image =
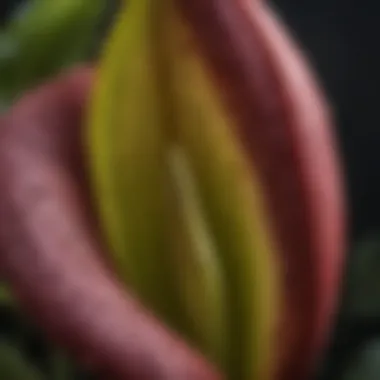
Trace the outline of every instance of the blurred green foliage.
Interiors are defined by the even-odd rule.
[[[348,364],[342,375],[342,380],[379,380],[380,372],[380,340],[371,341],[354,356],[352,361]]]
[[[347,257],[347,264],[344,279],[339,312],[330,349],[327,353],[319,380],[374,380],[380,379],[380,233],[376,231],[368,234],[353,246]]]
[[[0,32],[0,106],[5,109],[25,91],[34,86],[43,80],[55,75],[60,71],[88,58],[94,43],[94,39],[97,29],[102,21],[101,15],[105,13],[107,6],[107,0],[30,0],[18,8]]]
[[[0,346],[0,373],[2,379],[13,380],[43,380],[42,374],[27,361],[22,355],[19,349],[15,348],[8,344],[2,343]]]
[[[341,313],[344,318],[352,320],[373,319],[380,319],[380,234],[376,233],[372,233],[356,245],[353,249],[350,255],[350,260],[348,264],[346,280],[342,303],[342,308]]]

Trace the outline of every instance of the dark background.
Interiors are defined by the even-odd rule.
[[[348,197],[351,215],[351,243],[356,242],[374,231],[380,232],[380,170],[380,112],[379,99],[380,77],[380,22],[378,1],[374,0],[351,1],[347,0],[273,0],[272,3],[284,18],[307,53],[321,80],[334,108],[338,135],[344,163]],[[371,340],[379,339],[380,335],[379,315],[369,316],[350,320],[339,319],[328,355],[328,359],[319,379],[339,379],[355,357]],[[360,374],[358,380],[380,379],[378,370],[375,375]],[[367,297],[364,286],[360,296]],[[378,282],[374,281],[370,286],[377,286]],[[380,250],[376,253],[380,258]],[[360,282],[354,286],[362,286]],[[356,265],[353,261],[352,268]]]
[[[369,230],[376,230],[380,224],[380,202],[378,198],[380,191],[380,182],[378,178],[380,159],[380,111],[378,94],[380,82],[379,8],[378,1],[366,0],[358,1],[336,0],[277,0],[273,2],[295,33],[302,45],[306,50],[326,89],[334,107],[346,172],[348,190],[351,207],[352,239],[356,240]]]

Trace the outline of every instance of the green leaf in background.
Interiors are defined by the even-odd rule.
[[[72,362],[65,354],[60,351],[56,350],[52,355],[51,364],[51,368],[50,379],[55,380],[67,380],[75,378],[75,368]]]
[[[341,380],[380,380],[380,340],[375,340],[370,342],[361,350],[359,352],[347,368],[343,374]]]
[[[6,286],[7,285],[0,284],[0,304],[9,304],[9,305],[14,303],[14,300],[12,295],[10,291]]]
[[[380,234],[376,233],[370,235],[358,244],[350,255],[350,259],[346,276],[346,282],[341,313],[344,320],[351,320],[380,318]]]
[[[0,378],[6,380],[42,380],[44,379],[43,375],[34,368],[24,359],[22,355],[18,349],[8,344],[2,343],[0,346]]]
[[[24,91],[35,85],[44,79],[56,74],[61,70],[86,59],[90,52],[96,29],[101,20],[101,16],[107,6],[107,0],[31,0],[19,9],[0,34],[0,104],[4,109]]]

